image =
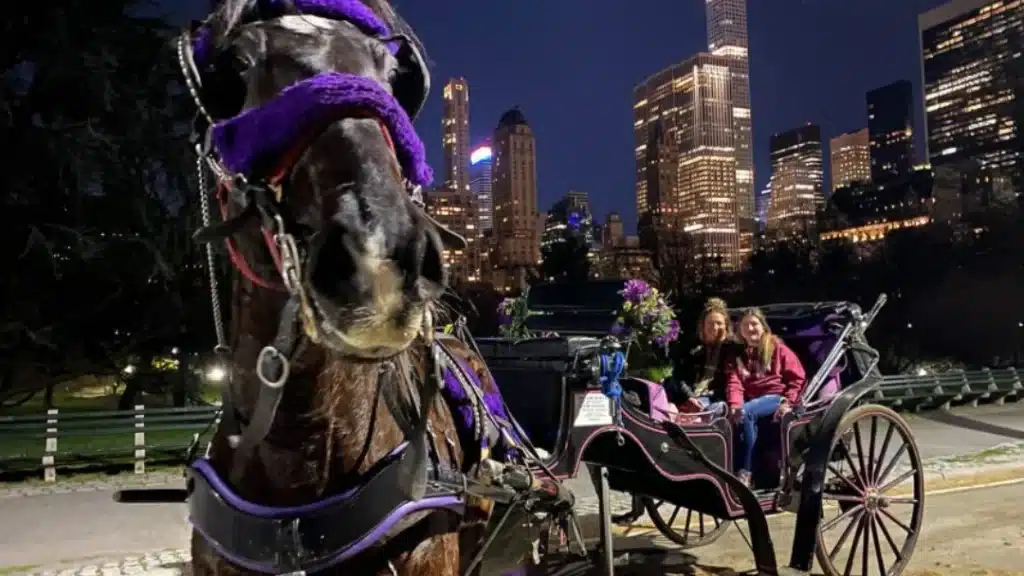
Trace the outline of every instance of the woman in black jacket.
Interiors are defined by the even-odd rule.
[[[663,383],[668,399],[685,411],[689,412],[706,410],[725,400],[725,377],[724,368],[728,360],[741,351],[742,347],[733,335],[726,302],[718,298],[710,298],[703,308],[698,321],[698,342],[696,346],[677,349],[673,355],[673,373]]]

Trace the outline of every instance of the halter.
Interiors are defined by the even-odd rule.
[[[393,96],[371,79],[330,71],[292,85],[265,104],[220,121],[210,115],[202,100],[202,71],[212,52],[209,31],[200,27],[197,34],[183,33],[178,42],[179,63],[198,112],[193,141],[197,152],[203,226],[195,237],[206,244],[218,353],[228,352],[220,308],[211,242],[223,240],[234,268],[256,286],[288,294],[274,341],[260,351],[255,372],[262,385],[250,420],[244,429],[238,423],[229,385],[223,386],[222,426],[230,445],[243,458],[267,437],[290,373],[290,360],[299,354],[301,326],[310,343],[320,341],[323,331],[302,281],[303,256],[280,208],[286,194],[285,181],[308,146],[324,127],[344,117],[370,117],[377,121],[391,151],[396,178],[403,180],[415,206],[423,210],[422,188],[432,176],[410,118],[420,108],[430,82],[412,42],[395,35],[360,0],[261,1],[259,16],[286,15],[289,5],[306,14],[348,22],[385,43],[413,77],[394,80]],[[239,483],[242,467],[235,464],[230,485],[202,458],[189,467],[189,502],[192,525],[220,556],[237,565],[260,572],[299,574],[355,561],[354,573],[366,573],[359,562],[377,562],[381,554],[362,554],[419,522],[423,515],[440,509],[463,513],[468,495],[508,504],[500,526],[518,506],[531,506],[539,499],[571,515],[573,498],[554,482],[534,478],[527,468],[503,468],[486,458],[492,445],[508,441],[517,460],[538,457],[514,420],[495,417],[472,370],[452,353],[441,334],[435,340],[429,314],[424,328],[427,344],[424,388],[417,391],[395,361],[385,360],[378,375],[379,389],[392,388],[383,398],[407,441],[362,477],[358,487],[307,506],[275,508],[244,501],[230,487]],[[476,426],[470,432],[481,448],[479,467],[494,474],[488,482],[468,477],[452,463],[443,463],[427,421],[436,394],[441,391],[475,417]],[[262,237],[281,280],[261,278],[246,262],[231,239],[250,217],[259,217]],[[217,177],[216,197],[223,221],[213,225],[205,183],[206,167]],[[230,217],[228,195],[242,192],[248,201],[242,213]],[[466,241],[423,213],[451,244],[464,246]],[[411,403],[400,402],[395,386],[408,386]],[[470,564],[477,566],[489,546],[485,544]],[[198,447],[198,436],[190,449],[190,462]],[[455,445],[445,432],[444,443]]]

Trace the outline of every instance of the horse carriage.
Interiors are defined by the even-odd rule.
[[[615,346],[607,336],[616,313],[614,294],[622,283],[596,283],[568,295],[555,286],[534,288],[530,295],[528,325],[536,331],[557,332],[560,336],[513,341],[483,338],[477,343],[509,407],[537,448],[547,456],[544,466],[560,479],[573,478],[586,466],[597,484],[600,513],[602,564],[609,575],[614,563],[610,490],[632,493],[663,536],[685,549],[710,544],[718,540],[735,520],[746,520],[758,573],[777,574],[777,563],[766,516],[793,511],[797,517],[789,567],[809,571],[814,555],[825,574],[899,574],[909,561],[921,527],[924,491],[919,453],[905,420],[888,408],[866,403],[880,382],[877,352],[867,344],[864,333],[885,302],[883,295],[868,313],[848,301],[761,306],[770,325],[801,358],[809,377],[798,409],[777,421],[762,421],[752,489],[732,475],[733,424],[714,412],[679,414],[659,384],[620,375],[621,397],[606,393]],[[637,520],[636,512],[617,521]]]
[[[572,494],[561,482],[585,464],[595,471],[600,494],[603,545],[599,563],[610,574],[614,569],[608,490],[633,492],[669,537],[688,546],[711,542],[732,519],[747,519],[759,572],[777,573],[766,513],[792,508],[799,510],[791,566],[807,571],[816,550],[826,573],[852,574],[853,554],[842,569],[824,549],[823,501],[835,502],[856,546],[862,539],[863,573],[868,572],[868,533],[882,565],[880,532],[897,553],[886,574],[899,572],[909,558],[921,522],[922,480],[916,447],[903,420],[883,407],[859,406],[877,384],[876,355],[862,337],[874,314],[843,303],[767,307],[776,331],[797,336],[831,344],[818,369],[801,408],[777,426],[779,450],[764,461],[779,464],[751,491],[731,474],[732,427],[714,415],[674,416],[656,384],[623,376],[623,350],[605,334],[614,304],[581,311],[536,302],[537,322],[571,318],[555,327],[564,336],[512,342],[446,335],[434,327],[434,310],[446,284],[442,249],[466,249],[466,240],[429,217],[420,190],[432,177],[412,121],[429,92],[429,74],[413,32],[384,0],[220,0],[208,19],[183,32],[176,47],[186,87],[198,111],[193,132],[204,221],[195,238],[206,244],[218,357],[227,370],[219,424],[202,458],[191,449],[186,496],[192,532],[192,575],[346,573],[350,574],[460,576],[558,572],[564,550],[587,556]],[[720,528],[693,541],[661,507],[663,501],[713,520]],[[231,265],[230,325],[222,318],[213,244],[224,246]],[[897,547],[882,519],[898,503],[912,506],[903,547]],[[914,481],[909,497],[887,495],[895,465],[885,458],[890,448],[912,461],[897,477]],[[122,501],[151,501],[170,497],[162,491],[153,499],[125,492]],[[864,453],[859,428],[869,425],[871,451]],[[879,457],[874,452],[879,425],[887,425]],[[828,380],[840,390],[832,397],[817,396]],[[210,173],[217,181],[212,195],[204,186]],[[211,218],[211,197],[219,208],[220,222]]]

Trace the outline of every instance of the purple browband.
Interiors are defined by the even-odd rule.
[[[433,173],[426,161],[425,147],[417,134],[407,113],[392,95],[376,81],[357,75],[334,72],[326,72],[288,87],[271,101],[226,120],[218,122],[212,128],[212,142],[225,168],[234,173],[248,174],[257,167],[267,168],[266,163],[279,158],[304,137],[316,130],[342,118],[346,112],[364,110],[374,113],[388,129],[395,148],[396,155],[405,176],[413,184],[427,186],[433,179]],[[386,37],[392,33],[369,8],[358,0],[293,0],[295,8],[302,13],[349,21],[369,36]],[[193,58],[200,69],[210,54],[209,29],[204,26],[197,32],[193,45]],[[261,9],[267,14],[286,14],[284,4],[279,0],[264,0]],[[399,45],[391,43],[392,51]]]

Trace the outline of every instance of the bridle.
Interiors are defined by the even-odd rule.
[[[362,32],[383,41],[398,61],[401,70],[390,93],[371,79],[329,71],[291,85],[270,101],[226,119],[214,118],[203,99],[203,69],[211,59],[210,32],[203,24],[182,33],[177,42],[177,56],[185,83],[197,109],[191,140],[197,154],[197,173],[200,190],[202,227],[194,236],[205,245],[219,361],[227,363],[228,348],[215,269],[214,242],[224,241],[232,266],[254,286],[288,295],[274,341],[261,350],[256,361],[256,374],[262,386],[250,421],[244,428],[238,423],[229,385],[222,386],[222,422],[230,444],[243,454],[266,438],[290,373],[290,363],[303,350],[302,334],[310,343],[321,344],[333,336],[328,322],[319,313],[304,282],[305,255],[292,231],[292,223],[283,209],[287,179],[314,138],[343,111],[375,119],[390,150],[395,177],[404,182],[413,204],[423,212],[422,186],[429,183],[431,176],[422,147],[410,120],[420,109],[429,89],[429,74],[414,43],[407,37],[393,33],[359,0],[294,0],[290,2],[270,1],[263,3],[277,10],[275,15],[261,9],[260,17],[296,14],[349,22]],[[255,272],[232,239],[254,217],[259,219],[260,233],[280,280],[269,279]],[[277,135],[264,133],[277,108],[301,106],[305,116],[322,119],[306,126],[281,128]],[[215,195],[222,221],[213,224],[206,180],[207,168],[216,179]],[[245,200],[241,213],[230,215],[231,194],[241,195]],[[433,334],[432,318],[426,313],[424,332],[429,341]],[[190,450],[190,457],[195,455],[196,443]],[[271,170],[259,169],[270,164]]]

